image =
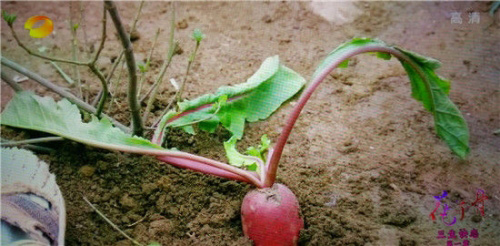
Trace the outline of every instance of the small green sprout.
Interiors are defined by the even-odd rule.
[[[75,24],[72,26],[73,30],[74,31],[75,31],[79,28],[79,24],[77,24],[79,23]]]
[[[205,36],[200,29],[194,29],[192,36],[193,40],[195,40],[197,43],[198,45],[205,37]]]
[[[137,65],[141,73],[144,73],[148,71],[149,67],[149,63],[141,63],[143,62],[137,64]]]
[[[2,12],[2,16],[5,21],[6,21],[8,25],[12,27],[12,25],[15,21],[17,17],[15,14],[9,15],[11,14],[8,14],[4,9]]]

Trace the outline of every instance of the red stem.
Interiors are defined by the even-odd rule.
[[[247,182],[261,188],[263,183],[255,172],[244,170],[228,164],[204,157],[180,151],[171,151],[163,149],[149,148],[130,146],[124,147],[123,145],[106,143],[91,141],[83,141],[83,143],[100,148],[108,149],[109,150],[122,151],[135,154],[156,156],[160,160],[179,166],[211,174]],[[78,141],[78,139],[73,139],[69,137],[68,139]],[[235,174],[230,176],[229,173]],[[214,170],[221,170],[218,172]]]
[[[182,168],[189,169],[207,174],[225,178],[233,180],[242,181],[249,183],[253,183],[247,178],[232,172],[228,171],[212,166],[208,165],[204,163],[182,158],[177,157],[165,156],[157,156],[158,160],[165,162],[177,167]],[[257,178],[257,174],[253,175]],[[255,185],[259,186],[258,184]]]
[[[185,152],[177,151],[167,154],[164,153],[160,154],[155,154],[158,160],[162,161],[181,168],[191,169],[192,170],[225,178],[242,181],[252,184],[260,188],[263,186],[263,182],[259,178],[259,177],[255,172],[247,171],[231,165],[207,158],[187,153]]]
[[[307,88],[303,93],[298,102],[290,114],[282,131],[282,132],[273,148],[273,152],[268,158],[270,159],[264,181],[263,187],[271,187],[275,182],[278,165],[285,145],[293,127],[302,110],[314,91],[325,78],[331,72],[340,64],[351,57],[366,52],[382,52],[391,54],[401,60],[405,61],[416,70],[422,78],[426,79],[423,72],[420,69],[411,59],[401,52],[396,49],[385,46],[377,45],[368,45],[370,46],[361,47],[357,49],[347,51],[336,59],[315,77]]]

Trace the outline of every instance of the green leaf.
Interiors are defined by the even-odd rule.
[[[144,64],[138,63],[137,65],[141,73],[145,73],[146,71],[146,66]]]
[[[267,134],[264,134],[261,138],[261,145],[260,145],[256,148],[252,146],[250,147],[246,150],[246,154],[260,158],[263,162],[266,162],[266,160],[264,156],[264,153],[268,151],[271,141],[268,139]]]
[[[96,147],[115,150],[120,150],[135,153],[161,153],[157,150],[169,151],[145,139],[138,137],[132,137],[117,128],[113,127],[112,123],[106,118],[98,119],[92,115],[91,121],[87,123],[82,122],[80,112],[78,108],[65,99],[56,103],[51,97],[39,97],[28,91],[23,91],[16,94],[6,107],[0,116],[2,125],[40,131],[60,136],[72,140]]]
[[[408,74],[411,83],[412,95],[416,100],[422,102],[424,108],[433,113],[437,135],[444,140],[452,151],[463,159],[469,152],[469,133],[467,125],[460,111],[447,96],[450,89],[450,82],[438,76],[434,71],[440,67],[440,62],[432,58],[426,57],[416,53],[390,46],[379,40],[366,38],[356,38],[349,42],[342,44],[328,55],[318,67],[313,76],[314,79],[328,67],[334,64],[342,64],[344,60],[349,58],[351,54],[361,48],[386,49],[392,50],[395,52],[401,52],[409,58],[412,64],[402,59],[399,59]],[[391,55],[385,52],[376,52],[377,57],[384,59],[390,59]],[[418,72],[412,65],[417,66]]]
[[[200,130],[206,131],[210,133],[214,133],[217,128],[218,124],[219,125],[220,120],[216,115],[214,118],[206,120],[203,121],[198,123],[198,126]]]
[[[204,126],[199,129],[211,131],[215,131],[216,122],[221,123],[223,127],[227,129],[240,140],[243,135],[245,121],[253,122],[265,119],[271,115],[276,110],[287,100],[297,93],[305,85],[305,79],[292,70],[280,64],[278,56],[274,56],[266,59],[257,72],[244,83],[231,86],[224,86],[220,88],[213,94],[207,94],[195,99],[178,103],[180,110],[177,114],[189,111],[191,112],[165,125],[168,127],[175,127],[202,120],[199,124]],[[220,103],[220,109],[215,113],[217,107],[212,104]],[[203,118],[210,122],[205,124]],[[209,117],[214,114],[218,117]]]
[[[337,66],[340,68],[347,68],[349,63],[349,60],[346,60],[344,61]]]
[[[189,125],[185,126],[183,126],[182,129],[188,133],[194,135],[195,135],[195,132],[193,126]]]
[[[383,59],[384,60],[390,60],[391,58],[391,54],[382,52],[376,52],[376,57],[379,58]]]
[[[233,136],[228,141],[224,142],[224,146],[229,163],[230,164],[237,167],[244,167],[249,170],[255,171],[257,170],[257,166],[256,162],[252,157],[239,153],[236,148],[236,143],[238,139],[237,138]]]
[[[400,60],[410,79],[412,90],[412,96],[417,100],[421,102],[426,109],[434,114],[435,126],[437,134],[440,137],[447,143],[451,150],[461,158],[465,158],[469,152],[469,133],[467,124],[461,113],[454,103],[447,96],[450,89],[450,82],[442,78],[435,74],[434,70],[440,67],[439,62],[431,58],[427,58],[404,50],[398,49],[412,59],[414,63],[418,64],[423,72],[426,79],[424,80],[411,65],[403,60]],[[429,81],[428,85],[425,81]]]
[[[327,55],[327,56],[320,64],[317,68],[312,77],[313,79],[319,75],[319,73],[325,69],[334,62],[339,62],[340,65],[345,61],[339,59],[339,57],[352,50],[357,48],[369,45],[386,45],[383,42],[375,39],[365,38],[355,38],[350,41],[344,43],[340,45],[334,50]]]
[[[6,21],[9,26],[12,26],[15,21],[17,18],[18,17],[14,14],[11,15],[9,14],[4,10],[2,12],[2,16],[5,21]]]

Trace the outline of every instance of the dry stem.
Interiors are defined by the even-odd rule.
[[[106,7],[112,19],[116,29],[117,29],[118,35],[125,50],[125,56],[128,68],[129,77],[128,94],[129,107],[131,112],[131,118],[133,133],[135,135],[142,136],[143,131],[142,122],[140,116],[140,108],[138,104],[137,95],[137,83],[136,66],[135,59],[133,53],[133,48],[129,36],[126,32],[122,23],[119,15],[117,11],[116,6],[113,1],[105,1]],[[105,95],[103,93],[103,98]]]

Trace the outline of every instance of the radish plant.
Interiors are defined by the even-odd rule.
[[[373,53],[386,60],[396,57],[401,63],[409,76],[413,98],[421,102],[425,108],[433,114],[437,136],[441,137],[452,151],[461,158],[465,158],[469,151],[468,142],[469,137],[467,125],[460,112],[447,96],[450,88],[450,82],[438,76],[434,71],[441,66],[438,61],[397,47],[387,45],[381,41],[367,38],[360,38],[346,42],[330,53],[320,65],[314,74],[311,81],[292,110],[279,137],[272,148],[269,140],[266,135],[262,136],[260,146],[248,149],[244,155],[236,150],[237,139],[242,139],[245,121],[252,122],[266,119],[286,101],[299,91],[305,85],[305,80],[298,74],[281,64],[277,56],[266,59],[259,70],[245,83],[220,88],[213,94],[208,94],[195,99],[178,103],[178,110],[167,111],[157,126],[152,141],[129,135],[114,127],[108,119],[104,118],[99,120],[93,116],[91,122],[83,123],[77,107],[64,99],[56,103],[52,98],[42,98],[27,92],[19,92],[8,105],[1,116],[1,124],[10,126],[47,132],[69,139],[100,148],[147,155],[154,155],[159,160],[172,165],[234,180],[244,181],[259,188],[245,195],[241,211],[244,234],[254,241],[256,245],[297,245],[300,231],[304,226],[297,199],[291,190],[281,184],[276,183],[278,164],[291,131],[302,110],[314,91],[330,72],[340,66],[346,66],[349,58],[362,53]],[[192,134],[196,133],[195,129],[213,132],[220,124],[233,135],[224,145],[229,164],[177,150],[162,147],[169,130],[173,128],[180,128]]]

